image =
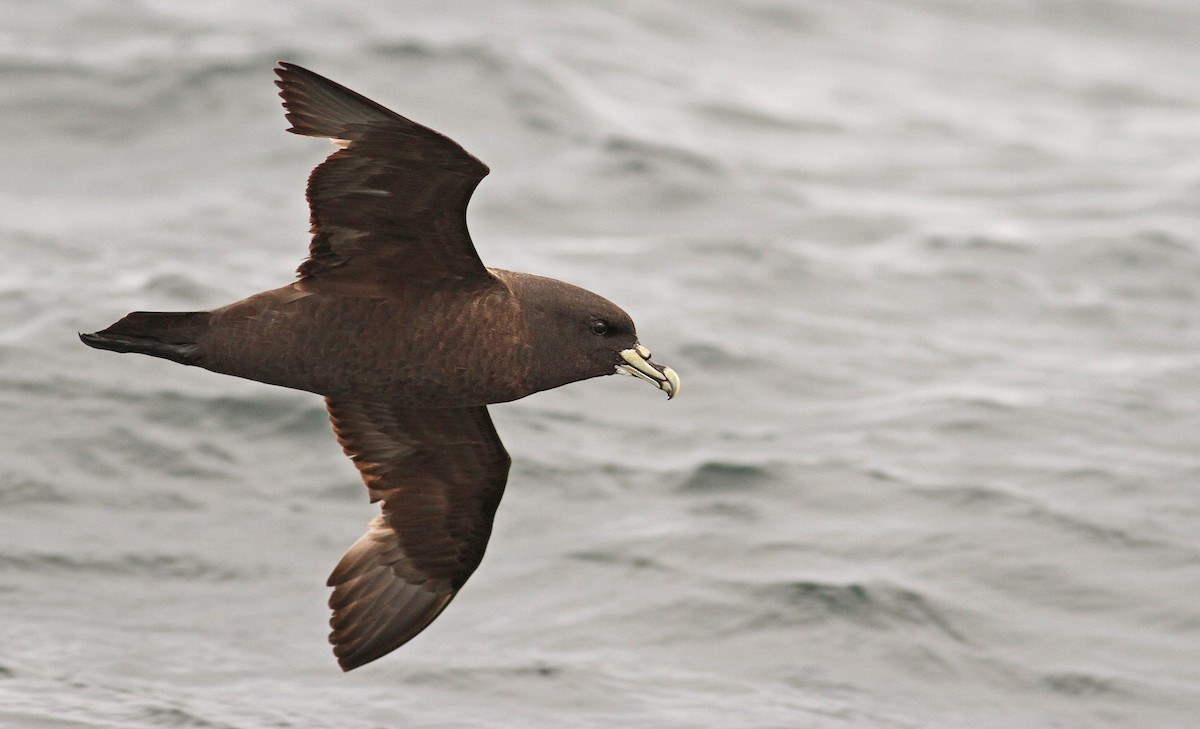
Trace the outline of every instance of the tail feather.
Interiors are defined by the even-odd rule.
[[[198,333],[206,326],[210,316],[210,312],[133,312],[107,328],[95,333],[79,333],[81,341],[91,347],[110,351],[139,353],[166,359],[184,364],[196,364],[201,355],[201,348],[196,342]]]

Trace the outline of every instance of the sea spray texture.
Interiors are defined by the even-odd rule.
[[[0,482],[0,724],[23,726],[287,725],[776,727],[1188,726],[1200,711],[1196,624],[1200,454],[1200,205],[1200,60],[1193,51],[1200,10],[1185,2],[1005,3],[650,3],[549,9],[539,4],[352,8],[290,3],[194,7],[47,5],[34,14],[0,9],[0,113],[10,134],[0,197],[0,394],[6,450]],[[344,678],[325,653],[323,572],[372,515],[315,399],[148,360],[88,356],[73,334],[135,308],[204,309],[287,280],[307,237],[301,186],[320,152],[282,132],[268,67],[284,56],[323,70],[460,141],[494,169],[471,203],[471,232],[494,266],[548,273],[627,303],[643,337],[688,376],[688,393],[667,408],[630,383],[589,382],[495,409],[515,466],[487,558],[451,611],[393,658]]]

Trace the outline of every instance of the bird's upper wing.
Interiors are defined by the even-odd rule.
[[[345,293],[377,294],[406,283],[491,282],[491,277],[477,255],[467,230],[465,213],[471,194],[489,169],[450,138],[399,115],[357,93],[299,66],[281,62],[275,72],[292,133],[329,138],[340,147],[311,173],[307,189],[313,237],[309,256],[298,269],[301,287]]]
[[[385,655],[418,634],[440,614],[482,560],[511,463],[484,406],[441,409],[398,408],[378,403],[327,398],[327,406],[337,439],[359,469],[373,502],[382,501],[382,514],[371,522],[365,535],[351,547],[330,576],[332,618],[330,639],[341,667],[347,671]]]

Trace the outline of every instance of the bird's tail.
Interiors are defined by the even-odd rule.
[[[196,364],[201,354],[200,346],[196,342],[198,336],[207,325],[211,312],[133,312],[102,331],[88,334],[80,333],[80,339],[86,344],[94,348],[114,351],[139,353],[162,358],[188,365]]]

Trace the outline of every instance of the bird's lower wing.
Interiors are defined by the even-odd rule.
[[[373,502],[382,501],[382,513],[371,522],[366,533],[348,551],[330,576],[332,618],[330,639],[341,667],[347,671],[384,656],[419,633],[438,616],[481,562],[507,478],[510,460],[494,429],[485,407],[430,409],[395,407],[382,403],[327,398],[327,406],[337,439],[360,471]]]

